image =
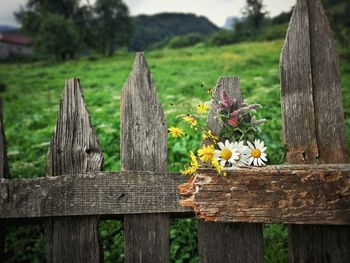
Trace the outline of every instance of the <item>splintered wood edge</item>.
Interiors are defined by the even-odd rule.
[[[80,82],[79,78],[70,78],[65,80],[65,88],[60,103],[60,107],[57,119],[55,130],[51,140],[47,158],[46,176],[58,176],[62,174],[84,173],[97,171],[101,171],[103,163],[103,155],[95,130],[91,124],[90,115],[86,106],[84,99],[83,91]]]
[[[180,205],[193,208],[197,218],[207,221],[228,222],[271,223],[294,224],[333,224],[337,225],[350,224],[350,164],[332,164],[330,165],[306,165],[268,166],[259,168],[251,167],[228,171],[227,177],[218,174],[212,170],[199,170],[197,175],[178,187],[181,196]]]
[[[64,92],[62,96],[54,134],[52,138],[47,157],[46,176],[56,176],[60,177],[63,174],[74,174],[101,171],[103,163],[103,157],[101,148],[98,142],[97,136],[92,126],[89,113],[84,101],[83,92],[79,79],[75,78],[70,78],[65,81]],[[47,262],[55,262],[62,261],[62,254],[66,258],[78,259],[82,262],[100,262],[100,247],[98,233],[98,217],[90,216],[92,217],[78,217],[73,220],[64,216],[59,218],[51,217],[45,223],[46,255]],[[60,209],[64,205],[59,201],[71,198],[71,200],[67,200],[67,204],[75,203],[74,196],[79,196],[82,204],[85,202],[84,197],[85,189],[72,192],[74,185],[67,188],[61,188],[58,183],[55,188],[52,182],[49,186],[40,193],[45,193],[42,199],[36,200],[40,202],[42,207],[38,211],[45,210],[53,214]],[[95,186],[86,184],[88,180],[82,182],[88,188],[92,188]],[[9,193],[9,200],[18,194]],[[28,209],[32,208],[31,204],[27,203],[28,207],[22,207],[22,209]],[[89,249],[86,251],[86,244],[89,244]],[[24,198],[31,200],[30,195]],[[42,201],[49,197],[46,203]],[[20,190],[25,193],[24,189]]]

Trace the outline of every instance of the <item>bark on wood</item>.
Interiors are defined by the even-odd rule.
[[[292,53],[290,64],[296,63],[297,59],[304,57],[310,58],[314,110],[315,130],[315,137],[317,141],[317,151],[319,155],[319,159],[321,163],[329,163],[346,162],[347,157],[342,102],[336,52],[330,28],[322,6],[319,0],[308,0],[306,1],[298,1],[293,16],[295,19],[291,21],[289,31],[291,32],[300,30],[299,26],[308,20],[309,28],[309,33],[308,38],[298,39],[294,39],[301,45],[309,45],[310,53],[309,55],[302,52],[296,52]],[[289,254],[290,262],[350,262],[350,249],[345,245],[350,243],[350,226],[289,226]],[[299,134],[303,136],[306,141],[310,139],[304,131],[309,125],[305,125],[305,127],[299,127],[297,118],[300,118],[300,114],[290,111],[284,110],[284,118],[293,118],[286,115],[294,116],[295,121],[288,123],[284,123],[284,130],[299,130]],[[306,105],[307,102],[302,100],[299,89],[294,87],[290,91],[300,98],[298,105],[302,103]],[[299,141],[297,138],[289,137],[285,135],[285,139],[289,142],[288,146]],[[301,161],[291,156],[287,156],[287,161],[291,163],[301,163]],[[291,81],[299,82],[299,76],[290,71]],[[304,14],[303,22],[302,19],[297,17],[298,12]],[[287,36],[287,41],[293,43],[291,38]],[[303,40],[305,44],[301,44]],[[283,98],[288,103],[287,100]]]
[[[122,170],[153,171],[165,173],[167,169],[167,127],[164,114],[155,90],[152,80],[150,71],[143,53],[137,53],[132,71],[123,89],[121,99],[121,156]],[[165,214],[142,214],[138,215],[127,215],[124,217],[125,251],[125,261],[130,263],[143,262],[169,262],[169,215]]]
[[[55,132],[53,136],[48,154],[46,176],[59,176],[65,174],[72,174],[99,171],[102,169],[103,158],[97,137],[91,125],[89,115],[84,103],[82,90],[78,79],[68,79],[66,81],[64,94],[61,100],[60,110],[57,121]],[[98,217],[92,216],[88,217],[78,217],[50,218],[45,225],[46,246],[48,262],[99,262],[101,257],[97,230]]]
[[[187,181],[188,177],[177,174],[168,174],[160,173],[131,171],[129,172],[124,171],[119,173],[106,173],[98,172],[85,174],[65,175],[54,177],[43,177],[32,179],[0,180],[0,189],[6,189],[6,192],[0,191],[7,197],[4,199],[0,199],[0,219],[29,218],[49,217],[53,216],[104,215],[104,217],[114,215],[149,213],[167,213],[178,214],[183,213],[192,214],[192,209],[181,207],[179,201],[178,185]]]
[[[0,180],[7,178],[9,178],[9,174],[7,158],[6,143],[4,128],[3,123],[3,111],[2,98],[0,98]],[[5,224],[0,221],[0,262],[3,262],[4,258],[4,251],[5,229]],[[0,185],[0,200],[6,200],[8,197],[8,192],[6,187]]]
[[[183,198],[180,202],[184,205],[193,207],[196,213],[196,217],[207,221],[226,222],[277,223],[290,224],[350,224],[350,164],[336,165],[270,166],[259,168],[247,167],[234,170],[229,172],[227,177],[217,175],[214,170],[199,170],[192,182],[182,185],[181,190]]]
[[[218,262],[222,263],[235,261],[238,262],[263,262],[263,246],[262,225],[257,225],[244,223],[240,224],[230,223],[219,223],[199,221],[198,224],[198,241],[200,260],[202,262]],[[219,97],[223,89],[228,92],[228,94],[237,100],[238,106],[242,103],[242,98],[239,83],[239,79],[236,77],[221,77],[218,81],[214,96]],[[208,127],[215,132],[218,133],[221,128],[218,122],[214,117],[213,112],[209,112],[208,121]],[[251,256],[255,256],[253,261]]]

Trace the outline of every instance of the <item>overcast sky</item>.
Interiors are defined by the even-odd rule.
[[[204,15],[217,25],[219,26],[223,26],[227,17],[230,16],[239,16],[245,3],[245,0],[123,0],[128,6],[132,15],[145,14],[153,14],[161,12],[177,12],[194,13],[198,15]],[[12,25],[16,23],[13,12],[18,9],[20,5],[24,5],[28,0],[0,0],[0,24],[8,24]],[[271,16],[277,15],[283,11],[289,11],[295,3],[295,0],[263,0],[267,10]],[[89,1],[94,3],[94,0]]]

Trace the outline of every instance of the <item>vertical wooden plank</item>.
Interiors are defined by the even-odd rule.
[[[198,241],[200,261],[202,263],[213,263],[238,262],[242,263],[247,262],[254,262],[256,263],[263,262],[263,243],[262,224],[236,223],[221,223],[198,221]],[[237,105],[240,106],[242,102],[241,89],[240,91],[239,79],[236,77],[221,77],[218,81],[214,96],[218,98],[223,90],[226,90],[230,96],[237,100]],[[208,127],[215,132],[218,133],[221,128],[213,112],[209,112],[208,121]]]
[[[349,235],[348,226],[330,226],[310,225],[306,226],[300,225],[293,225],[289,227],[289,262],[293,263],[306,262],[329,263],[349,263]]]
[[[284,119],[293,120],[289,122],[284,122],[284,136],[289,152],[294,152],[295,147],[300,150],[309,145],[310,133],[316,141],[316,147],[312,146],[313,152],[304,151],[300,154],[287,155],[287,161],[291,163],[314,163],[317,157],[321,163],[335,163],[347,161],[346,144],[343,111],[336,51],[334,45],[330,28],[322,6],[319,0],[308,0],[306,1],[298,1],[290,23],[285,46],[281,58],[281,79],[282,101]],[[289,228],[289,256],[290,262],[350,262],[350,226],[314,226],[292,225]],[[310,92],[310,84],[299,75],[303,72],[311,77],[312,104],[304,99]],[[292,67],[302,59],[310,59],[310,66],[299,68],[299,71]],[[310,108],[312,106],[313,114],[310,109],[305,117],[298,111],[292,111],[292,107]],[[291,46],[301,46],[305,49],[287,49]],[[292,136],[287,132],[296,130],[296,135]],[[296,97],[294,101],[290,100],[290,96]],[[301,27],[308,25],[307,30]],[[301,35],[305,36],[303,38],[297,37]],[[309,54],[304,51],[309,49]],[[315,128],[313,132],[312,124]]]
[[[3,102],[1,97],[0,99],[0,178],[9,178],[9,171],[7,159],[7,147],[5,134],[3,122]]]
[[[57,176],[65,174],[83,173],[93,171],[100,171],[102,168],[103,158],[96,134],[91,124],[89,114],[84,103],[82,91],[79,80],[74,78],[66,80],[64,93],[61,100],[60,109],[55,130],[48,153],[46,175],[49,176]],[[48,219],[45,225],[46,246],[47,254],[47,262],[99,262],[101,257],[98,235],[98,217],[92,216],[74,217],[54,218]],[[61,195],[56,198],[62,198]]]
[[[340,75],[338,63],[338,57],[330,26],[324,10],[320,0],[308,0],[309,10],[310,28],[311,62],[312,68],[313,94],[315,110],[316,129],[319,159],[321,163],[344,163],[348,162],[346,135],[345,129],[343,104],[340,81]]]
[[[167,127],[163,110],[160,103],[153,84],[150,71],[143,53],[137,53],[132,71],[124,86],[121,97],[121,158],[122,170],[152,171],[163,172],[167,172]],[[138,215],[125,215],[124,220],[125,252],[125,262],[129,263],[144,262],[169,262],[169,215],[165,214],[142,214]]]
[[[4,130],[3,121],[3,107],[2,98],[0,98],[0,179],[9,178],[9,172],[7,159],[6,142],[5,134]],[[0,263],[5,261],[4,260],[4,244],[5,236],[6,232],[5,225],[0,222]],[[7,189],[0,189],[0,198],[2,198],[6,199],[7,197]]]
[[[303,0],[298,0],[295,6],[289,25],[284,46],[281,55],[280,65],[281,83],[281,99],[283,126],[283,139],[287,149],[286,161],[292,164],[315,163],[317,159],[318,153],[314,111],[312,87],[310,37],[309,16],[307,2]],[[302,254],[306,249],[311,250],[312,248],[306,246],[313,246],[315,241],[309,239],[309,235],[304,236],[305,240],[297,240],[302,226],[290,225],[288,238],[289,248],[289,262],[304,262]],[[303,227],[309,230],[310,227]],[[299,245],[297,241],[301,242]]]
[[[281,55],[280,67],[281,81],[281,98],[282,112],[284,143],[287,147],[287,161],[294,164],[308,164],[315,163],[318,155],[316,136],[313,101],[310,54],[309,21],[307,2],[304,0],[298,0],[294,8],[294,11],[289,26],[285,42]]]

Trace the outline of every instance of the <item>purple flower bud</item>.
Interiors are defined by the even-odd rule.
[[[233,101],[231,97],[227,94],[226,90],[223,90],[221,94],[221,98],[222,102],[227,108],[228,109],[230,109],[233,104]]]

